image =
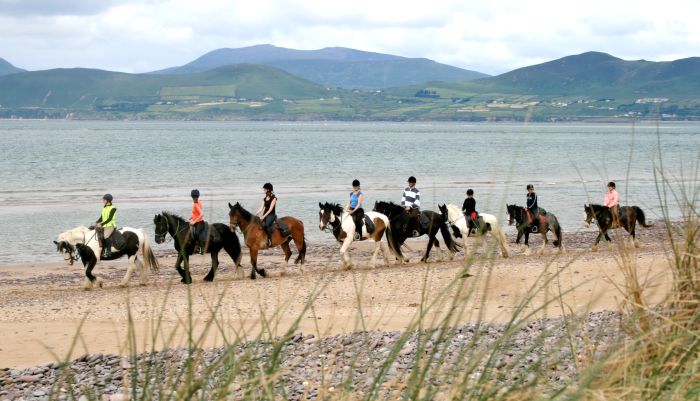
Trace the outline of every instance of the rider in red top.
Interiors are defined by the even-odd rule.
[[[196,247],[199,247],[198,251],[203,254],[205,245],[207,238],[206,227],[204,220],[202,205],[199,201],[200,192],[196,189],[191,190],[191,196],[193,200],[192,215],[189,219],[191,235]]]

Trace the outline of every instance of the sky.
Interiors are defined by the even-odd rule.
[[[621,0],[552,1],[400,0],[260,0],[250,1],[228,0],[0,0],[0,57],[18,67],[30,70],[81,67],[136,73],[152,71],[185,64],[210,51],[220,48],[235,48],[261,44],[307,50],[338,46],[410,57],[422,57],[463,68],[494,75],[518,68],[588,51],[601,51],[628,60],[668,61],[700,55],[700,0],[635,1]]]

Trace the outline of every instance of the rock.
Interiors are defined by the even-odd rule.
[[[37,375],[23,375],[25,376],[20,376],[17,380],[18,382],[22,382],[27,383],[37,382],[41,380],[41,376]]]

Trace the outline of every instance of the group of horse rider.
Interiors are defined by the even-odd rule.
[[[113,196],[108,193],[101,198],[104,205],[100,216],[94,225],[102,252],[102,259],[109,258],[111,254],[111,245],[110,238],[116,229],[117,208],[113,206]],[[268,234],[268,246],[271,245],[271,235],[274,230],[278,229],[283,237],[289,236],[288,228],[281,220],[277,220],[276,212],[277,198],[273,190],[273,186],[270,182],[263,184],[264,198],[255,215],[260,215],[261,222]],[[199,190],[193,188],[191,195],[193,202],[191,214],[189,219],[191,238],[198,244],[204,244],[208,238],[207,225],[204,219],[202,204],[199,200],[200,194]],[[412,217],[414,236],[417,236],[417,229],[420,222],[420,191],[416,186],[417,179],[413,176],[409,176],[401,200],[401,205]],[[349,194],[345,208],[352,217],[356,228],[355,236],[356,240],[361,238],[361,230],[364,213],[362,206],[364,196],[358,179],[353,179],[352,184],[352,190]],[[538,199],[532,184],[527,184],[526,209],[529,223],[536,232],[540,214],[546,214],[545,210],[538,207]],[[474,192],[471,188],[466,191],[466,197],[463,204],[462,209],[471,233],[478,228],[478,216]],[[618,217],[619,197],[615,183],[611,181],[607,184],[608,191],[604,199],[604,206],[610,208],[614,219]]]

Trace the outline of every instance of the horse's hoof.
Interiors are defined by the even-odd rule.
[[[212,282],[214,279],[214,277],[206,276],[203,280],[207,282]]]
[[[598,246],[593,246],[591,250],[593,252],[598,252],[599,249]]]
[[[634,240],[633,243],[635,248],[640,248],[640,245],[638,241],[636,240]]]
[[[121,282],[119,285],[119,287],[124,288],[126,288],[128,285],[128,283]]]
[[[254,273],[250,275],[250,279],[253,280],[257,279],[256,278],[256,276]]]
[[[264,278],[267,277],[267,273],[266,273],[265,269],[261,269],[257,271],[258,274]]]
[[[147,282],[140,282],[139,285],[143,287],[147,286]]]
[[[185,284],[185,280],[183,277],[180,282],[184,284]]]

